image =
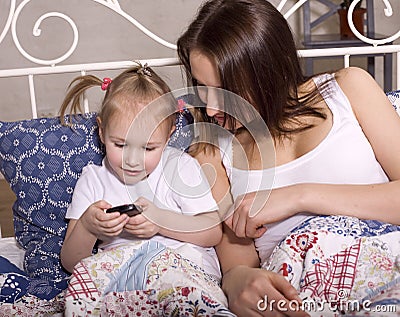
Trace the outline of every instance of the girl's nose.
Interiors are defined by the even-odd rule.
[[[129,167],[135,167],[139,165],[140,165],[141,160],[140,158],[140,154],[142,155],[144,154],[140,152],[142,151],[124,151],[123,156],[123,162],[124,166]]]

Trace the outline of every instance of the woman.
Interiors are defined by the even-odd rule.
[[[235,208],[233,215],[225,220],[225,236],[217,249],[223,272],[223,288],[228,297],[230,308],[240,316],[260,316],[269,312],[259,309],[256,304],[267,294],[269,299],[284,300],[287,306],[275,307],[272,313],[297,316],[305,313],[285,311],[290,300],[299,299],[296,292],[282,276],[259,268],[260,262],[266,262],[274,247],[291,230],[315,214],[340,215],[379,220],[400,225],[400,214],[396,206],[400,206],[400,167],[399,163],[400,146],[400,120],[384,93],[368,73],[356,67],[308,78],[303,75],[292,34],[286,20],[267,0],[210,0],[203,4],[194,20],[178,41],[178,53],[187,74],[189,84],[196,86],[199,98],[205,105],[200,109],[198,117],[232,131],[234,138],[219,137],[217,142],[225,148],[242,149],[248,162],[247,175],[249,182],[271,172],[271,166],[262,165],[264,153],[257,150],[258,133],[254,134],[236,118],[243,118],[243,111],[237,104],[232,108],[221,107],[221,99],[216,92],[220,88],[238,95],[252,105],[268,128],[265,132],[265,141],[271,136],[275,151],[274,181],[270,188],[262,187],[252,190],[232,192]],[[213,188],[214,197],[220,201],[220,208],[225,204],[229,206],[228,189],[243,180],[234,178],[232,171],[240,169],[227,158],[228,154],[211,146],[197,146],[193,153],[202,164],[211,162],[217,175]],[[255,200],[256,192],[264,194],[262,202]],[[249,238],[255,238],[255,247]]]

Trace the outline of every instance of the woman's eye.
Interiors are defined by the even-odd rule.
[[[145,150],[148,151],[152,151],[156,148],[150,147],[145,147]]]
[[[197,85],[199,86],[195,86],[195,92],[197,96],[200,100],[201,102],[205,104],[207,103],[208,91],[208,87],[203,85]]]
[[[118,148],[123,148],[125,145],[126,144],[116,143],[115,142],[115,146]]]

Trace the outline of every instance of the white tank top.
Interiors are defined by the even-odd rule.
[[[276,188],[298,183],[360,184],[371,184],[388,182],[387,176],[376,159],[372,148],[361,128],[354,114],[351,105],[334,78],[329,84],[327,91],[323,96],[333,115],[333,124],[329,133],[313,150],[290,162],[271,169],[246,171],[238,169],[232,166],[232,138],[224,137],[219,139],[223,163],[231,183],[231,191],[234,199],[247,192],[253,192],[257,190]],[[262,236],[254,241],[262,263],[268,260],[274,248],[289,232],[308,218],[310,214],[298,214],[286,220],[267,225],[268,231]],[[314,82],[318,85],[334,75],[322,75],[314,78]]]

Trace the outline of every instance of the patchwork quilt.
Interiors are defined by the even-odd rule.
[[[140,246],[130,243],[110,250],[104,251],[83,260],[75,267],[65,298],[66,305],[65,316],[171,316],[236,316],[227,310],[227,301],[219,285],[219,279],[205,272],[198,266],[167,247],[152,241],[145,241]]]
[[[264,268],[278,272],[286,277],[298,290],[302,299],[304,308],[313,316],[400,316],[400,226],[383,223],[378,221],[360,220],[356,218],[340,216],[318,216],[308,220],[290,233],[275,249],[268,263],[263,264]]]

